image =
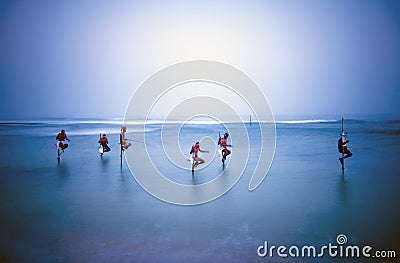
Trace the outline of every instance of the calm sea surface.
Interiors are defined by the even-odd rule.
[[[400,257],[400,190],[400,118],[391,116],[351,116],[346,119],[346,128],[354,156],[346,160],[346,169],[343,176],[338,159],[337,142],[341,129],[340,116],[282,116],[277,119],[276,153],[270,171],[261,185],[253,192],[248,191],[251,167],[256,165],[260,144],[254,139],[259,133],[256,124],[248,128],[252,148],[248,162],[249,168],[233,188],[217,200],[201,205],[187,207],[168,204],[153,197],[138,185],[124,161],[121,169],[119,155],[119,138],[120,120],[72,119],[17,121],[0,121],[0,144],[2,148],[0,162],[0,262],[253,262],[333,262],[331,257],[283,259],[278,256],[259,258],[257,248],[267,240],[269,245],[299,246],[336,244],[336,237],[340,234],[346,235],[348,245],[371,246],[375,250],[395,250]],[[171,180],[184,184],[199,184],[209,181],[222,168],[217,156],[193,176],[185,170],[168,168],[168,161],[162,157],[162,149],[158,143],[148,144],[150,152],[161,154],[154,162]],[[220,124],[187,126],[180,142],[189,151],[196,138],[207,135],[218,138],[218,132],[224,130]],[[64,128],[71,140],[70,146],[63,155],[60,164],[56,161],[55,135]],[[107,133],[112,150],[101,159],[97,150],[99,133]],[[151,124],[146,129],[146,136],[159,138],[162,124]],[[335,258],[336,260],[354,262],[358,259]],[[129,138],[136,138],[135,131],[130,131]]]

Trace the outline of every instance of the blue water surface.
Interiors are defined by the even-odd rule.
[[[119,134],[121,120],[73,119],[0,122],[0,144],[3,149],[0,160],[0,260],[14,262],[264,262],[333,262],[330,257],[285,259],[279,257],[259,258],[256,249],[266,241],[271,245],[309,245],[320,246],[336,242],[337,234],[346,234],[349,244],[369,245],[377,249],[391,249],[399,251],[400,245],[399,213],[400,195],[398,190],[400,170],[398,163],[400,155],[400,118],[389,116],[346,116],[345,128],[348,133],[354,156],[346,160],[346,169],[343,175],[338,159],[337,142],[341,129],[340,116],[323,115],[319,116],[277,116],[277,140],[275,156],[270,171],[262,184],[252,193],[248,189],[251,173],[250,168],[232,189],[215,201],[195,206],[177,206],[160,201],[143,190],[136,182],[125,162],[120,167]],[[184,170],[171,170],[166,160],[155,163],[169,173],[170,179],[187,184],[197,184],[211,180],[214,172],[222,168],[217,156],[207,167],[194,175]],[[56,158],[55,135],[64,128],[71,139],[70,145],[58,163]],[[112,151],[100,158],[97,141],[100,133],[107,133]],[[205,134],[215,137],[222,126],[204,125],[192,128],[201,136]],[[260,146],[256,140],[252,140],[248,166],[255,167]],[[158,137],[162,124],[154,124],[145,131],[150,136]],[[190,147],[194,138],[182,134],[181,143]],[[246,123],[251,138],[258,136],[256,125],[250,127]],[[340,261],[365,262],[365,259],[339,258]],[[133,139],[138,138],[133,131],[129,135]],[[156,143],[147,147],[160,147]],[[156,153],[161,149],[152,148]]]

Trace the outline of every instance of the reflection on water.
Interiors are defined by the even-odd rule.
[[[57,172],[58,175],[64,177],[69,175],[68,163],[67,165],[65,162],[57,162],[58,169]]]
[[[338,183],[338,187],[339,199],[341,203],[345,205],[347,202],[347,190],[348,186],[346,180],[345,174],[343,172],[342,174]]]

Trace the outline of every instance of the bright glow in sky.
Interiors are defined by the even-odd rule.
[[[400,113],[400,109],[397,105],[400,98],[400,5],[398,1],[314,1],[103,1],[0,1],[0,82],[2,102],[0,106],[0,119],[50,117],[122,117],[131,96],[139,85],[154,73],[172,64],[188,60],[201,59],[216,60],[238,68],[247,74],[260,86],[270,103],[274,113],[336,113]]]
[[[192,81],[194,82],[189,82],[178,85],[170,89],[160,96],[158,100],[154,102],[153,107],[149,113],[149,119],[163,119],[170,118],[181,119],[181,116],[177,114],[172,116],[168,116],[171,112],[171,110],[176,108],[180,104],[185,101],[197,97],[209,97],[221,101],[221,105],[224,104],[232,109],[235,113],[246,121],[248,121],[249,115],[255,115],[252,109],[243,98],[228,88],[222,86],[215,83],[212,83],[200,81]],[[192,106],[198,108],[206,107],[210,107],[210,105],[194,105]],[[228,116],[224,116],[228,118],[223,120],[229,120]],[[222,115],[223,111],[219,113]]]

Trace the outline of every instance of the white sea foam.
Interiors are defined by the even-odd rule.
[[[338,120],[334,120],[316,119],[309,119],[305,120],[289,120],[277,121],[274,123],[287,124],[299,124],[316,123],[333,123],[338,122]]]

